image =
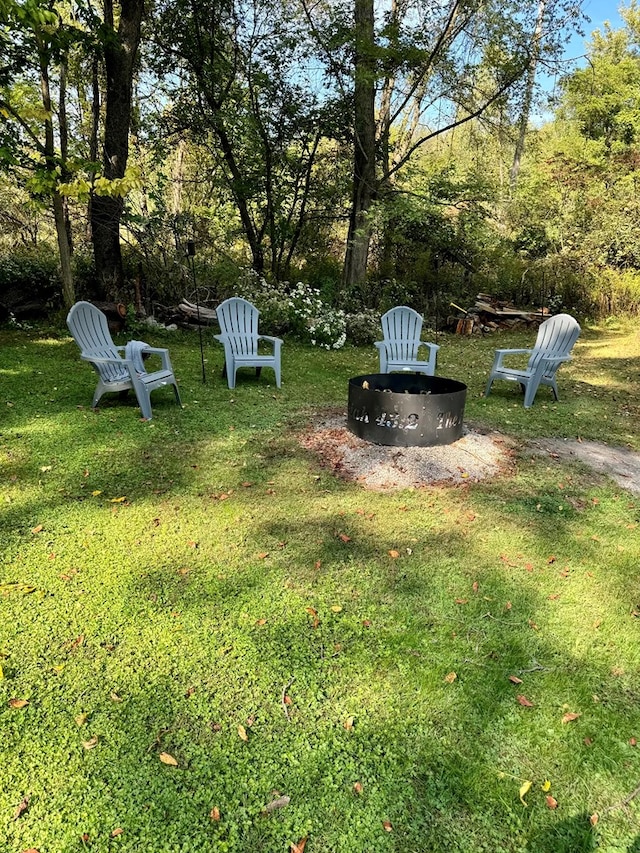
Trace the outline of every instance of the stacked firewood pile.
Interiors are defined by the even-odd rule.
[[[183,298],[176,306],[169,307],[158,304],[154,304],[154,316],[166,324],[175,324],[181,328],[194,329],[200,326],[211,326],[215,324],[217,316],[215,309],[209,308],[203,305],[197,305]]]
[[[489,294],[478,293],[473,308],[465,309],[452,303],[452,307],[457,308],[461,315],[449,318],[449,324],[457,334],[467,335],[497,331],[501,329],[512,329],[522,327],[536,327],[551,314],[546,306],[539,309],[521,308],[508,301],[500,300]]]

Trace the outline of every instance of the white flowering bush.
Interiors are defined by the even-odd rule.
[[[270,283],[253,271],[247,271],[241,286],[241,294],[259,308],[261,315],[261,325],[277,334],[290,333],[315,346],[327,349],[338,349],[345,345],[347,322],[345,312],[328,304],[321,298],[320,291],[301,281],[292,286],[288,282]]]

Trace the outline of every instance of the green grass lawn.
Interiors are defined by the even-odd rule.
[[[631,325],[585,328],[571,362],[559,371],[560,404],[544,388],[526,412],[514,384],[496,381],[490,398],[481,397],[495,347],[530,345],[533,335],[505,333],[481,340],[440,335],[439,373],[468,383],[467,421],[512,435],[518,445],[515,472],[493,481],[388,493],[371,492],[336,478],[295,440],[315,410],[345,404],[348,377],[377,369],[375,348],[323,352],[284,342],[282,390],[274,389],[272,372],[241,372],[233,393],[220,378],[222,355],[207,333],[207,384],[201,382],[197,334],[143,334],[150,343],[169,346],[186,408],[177,408],[170,388],[153,393],[154,420],[142,423],[135,402],[106,397],[98,414],[89,409],[95,376],[64,332],[0,330],[0,557],[0,849],[1,853],[97,851],[284,853],[370,853],[640,851],[640,499],[582,466],[570,466],[528,453],[525,439],[545,436],[592,439],[640,450],[640,339]]]

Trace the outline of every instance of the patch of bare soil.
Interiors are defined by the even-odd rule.
[[[377,445],[362,440],[348,430],[345,412],[320,415],[300,437],[301,445],[319,456],[323,464],[345,479],[357,481],[365,488],[377,490],[395,490],[441,483],[455,484],[480,481],[506,472],[512,467],[513,442],[502,434],[478,431],[467,424],[462,438],[450,445],[424,448],[416,447],[403,448]]]
[[[622,447],[610,446],[596,442],[556,439],[541,439],[530,443],[531,450],[540,454],[547,454],[551,459],[578,462],[588,466],[596,472],[607,475],[622,487],[636,494],[640,494],[640,454]]]

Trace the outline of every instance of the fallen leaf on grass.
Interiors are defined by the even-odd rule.
[[[256,625],[259,626],[263,626],[265,625],[267,621],[265,618],[261,618],[256,621]]]
[[[591,746],[593,743],[593,739],[589,737],[585,737],[583,741],[586,746]]]
[[[123,832],[124,830],[120,827],[116,827],[109,835],[113,838],[120,836]]]
[[[217,822],[219,822],[221,818],[220,809],[216,806],[214,806],[211,810],[209,815],[211,820]]]
[[[111,700],[118,703],[123,701],[121,697],[113,691],[110,695]]]
[[[237,729],[239,737],[245,742],[248,742],[249,738],[246,730],[244,726],[242,725],[238,725]]]
[[[343,722],[343,726],[345,730],[350,731],[353,729],[354,725],[354,717],[350,716]]]
[[[393,549],[388,551],[389,556],[393,559],[397,559],[400,555],[398,551]]]
[[[637,746],[637,740],[635,737],[631,737],[629,740],[629,745],[633,747]]]
[[[550,780],[545,780],[545,781],[541,786],[541,790],[545,793],[549,791],[551,787],[551,783]]]
[[[524,681],[515,675],[510,675],[509,677],[509,681],[516,685],[524,683],[522,682]]]
[[[453,671],[445,675],[444,680],[445,682],[450,684],[454,682],[457,678],[457,674]]]
[[[25,699],[12,698],[8,702],[10,708],[16,709],[21,709],[29,705],[29,701]]]
[[[526,780],[521,786],[519,790],[519,797],[524,806],[528,806],[524,799],[524,797],[529,791],[531,787],[532,783],[530,780]]]
[[[178,763],[176,759],[170,754],[165,752],[161,752],[158,757],[161,762],[166,765],[171,766],[177,767]]]
[[[562,723],[566,723],[574,721],[580,717],[582,713],[575,713],[571,712],[563,715],[562,719]]]
[[[91,739],[87,741],[83,741],[82,744],[85,750],[90,750],[94,748],[98,743],[98,736],[94,735]]]
[[[290,853],[303,853],[306,846],[307,840],[306,835],[304,838],[300,839],[298,843],[296,844],[292,842],[290,846]]]
[[[473,592],[476,593],[478,592],[479,586],[478,582],[476,581],[474,581],[472,587]]]
[[[383,820],[382,825],[385,831],[389,833],[393,831],[393,827],[390,821],[384,821]]]
[[[257,554],[257,555],[259,559],[264,559],[269,556],[269,552],[261,552]]]
[[[362,793],[363,787],[362,783],[358,781],[354,783],[353,787],[354,793],[358,794]]]
[[[351,537],[343,533],[339,533],[338,537],[343,543],[347,543],[351,541]]]
[[[37,534],[43,531],[44,528],[42,524],[40,524],[36,526],[30,531],[34,534]]]
[[[534,707],[533,703],[528,700],[524,695],[518,695],[517,700],[520,705],[524,707]]]
[[[109,503],[110,502],[115,503],[121,503],[127,500],[126,495],[121,497],[110,499]]]
[[[343,609],[342,606],[338,605],[334,605],[330,608],[332,612],[336,613],[340,613],[342,610]]]
[[[87,722],[89,715],[88,713],[82,713],[74,718],[76,723],[78,727],[81,727]]]
[[[13,821],[17,820],[28,807],[29,801],[29,797],[24,797],[17,807],[13,815]]]
[[[597,825],[599,819],[599,815],[597,813],[593,813],[590,817],[590,822],[591,826],[596,826],[596,823]]]
[[[467,602],[468,604],[468,599],[462,598],[456,598],[455,601],[456,604],[461,605],[465,605]]]
[[[545,797],[545,799],[547,807],[552,810],[556,809],[558,805],[557,801],[553,796],[549,795]]]

